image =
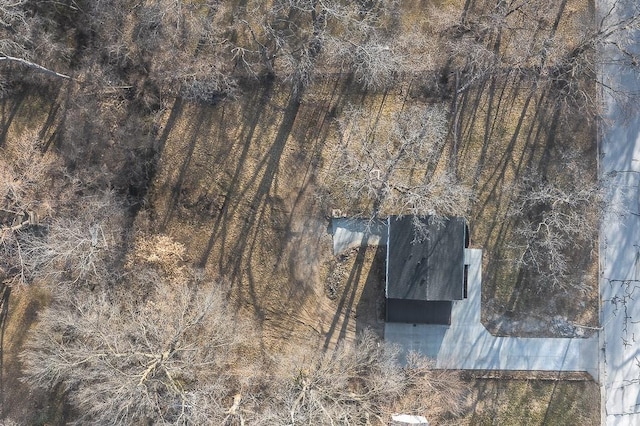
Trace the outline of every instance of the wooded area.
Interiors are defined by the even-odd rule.
[[[487,323],[501,333],[504,318],[545,318],[557,311],[571,323],[594,325],[598,222],[605,211],[596,172],[595,134],[601,89],[633,103],[634,96],[597,81],[598,49],[618,49],[620,61],[633,68],[638,64],[623,45],[606,46],[607,34],[637,30],[640,13],[619,23],[596,19],[592,3],[583,0],[442,2],[306,0],[241,1],[146,0],[60,1],[0,0],[0,277],[2,281],[2,418],[20,423],[60,423],[76,421],[100,424],[164,423],[179,424],[387,424],[392,413],[407,412],[428,416],[431,422],[465,421],[475,409],[473,384],[456,373],[429,369],[429,362],[414,355],[403,365],[399,349],[387,346],[378,335],[381,252],[365,248],[335,259],[331,255],[326,218],[333,209],[373,220],[393,214],[466,216],[472,225],[472,244],[485,249]],[[568,405],[581,408],[583,393],[576,393]],[[31,402],[20,409],[16,401],[31,391]],[[539,330],[506,329],[518,335],[548,329],[543,322]]]

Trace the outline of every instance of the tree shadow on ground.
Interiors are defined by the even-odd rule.
[[[282,199],[272,192],[272,187],[279,171],[281,159],[300,107],[300,100],[297,93],[292,91],[276,134],[272,144],[260,160],[258,166],[249,180],[258,183],[257,187],[253,186],[240,191],[239,195],[241,200],[248,203],[248,209],[243,212],[243,221],[236,239],[231,244],[230,251],[232,255],[231,260],[222,266],[221,273],[230,278],[240,291],[236,293],[240,300],[247,298],[250,305],[254,307],[257,319],[264,319],[264,313],[261,308],[262,304],[256,295],[256,283],[252,275],[246,276],[247,280],[243,282],[243,269],[250,269],[257,244],[261,243],[259,236],[262,230],[260,225],[266,223],[271,217],[270,213],[279,213],[284,212],[284,204]],[[231,208],[230,215],[234,213],[235,205]],[[223,245],[227,240],[222,236]],[[249,194],[250,189],[254,194]],[[243,167],[239,163],[238,168]]]
[[[545,289],[543,297],[537,288],[532,291],[533,282],[509,260],[517,256],[511,247],[517,228],[525,225],[523,220],[509,215],[509,206],[517,192],[513,190],[524,178],[534,176],[544,180],[555,181],[567,173],[562,170],[563,154],[572,149],[582,155],[584,167],[592,167],[595,161],[594,138],[589,136],[590,125],[579,120],[555,97],[551,87],[536,88],[527,80],[515,76],[506,80],[491,78],[479,85],[477,89],[463,94],[459,104],[461,146],[458,155],[458,175],[469,180],[469,184],[475,189],[478,199],[471,213],[472,241],[488,253],[483,280],[483,300],[496,312],[507,313],[517,311],[522,315],[545,310],[540,301],[546,297],[568,297]],[[570,315],[576,315],[576,309],[569,309]],[[594,259],[585,251],[587,258]]]
[[[45,301],[40,289],[34,292],[20,291],[13,293],[11,287],[3,286],[0,293],[0,402],[1,406],[0,419],[5,420],[9,419],[27,424],[37,424],[54,421],[58,424],[63,424],[70,419],[70,409],[64,397],[65,390],[58,387],[49,392],[43,389],[31,389],[24,383],[20,381],[21,373],[21,363],[19,356],[28,336],[28,330],[37,322],[37,312],[41,310]]]
[[[336,256],[337,262],[352,265],[342,278],[331,283],[331,293],[336,297],[331,304],[334,309],[334,313],[324,334],[323,346],[324,350],[329,350],[347,337],[351,338],[367,330],[372,330],[378,337],[383,338],[384,292],[384,261],[386,254],[385,246],[369,246],[363,245],[346,253]]]
[[[265,288],[266,278],[282,269],[292,242],[300,234],[297,212],[310,206],[316,167],[328,130],[329,104],[339,102],[339,88],[334,84],[328,97],[318,105],[306,103],[302,107],[300,89],[291,88],[283,104],[283,86],[260,85],[240,100],[241,104],[229,107],[221,106],[215,114],[220,130],[212,139],[198,141],[197,151],[208,151],[207,168],[218,168],[217,174],[220,178],[212,183],[210,177],[193,177],[200,165],[188,171],[189,189],[180,192],[200,191],[200,198],[212,200],[209,218],[203,218],[208,238],[199,251],[198,263],[201,267],[214,268],[219,273],[230,279],[234,288],[234,298],[238,306],[251,306],[258,320],[266,318],[263,306],[273,303],[263,300],[276,292],[276,282]],[[190,196],[184,194],[172,199],[171,206]],[[221,150],[229,147],[228,155],[220,155]],[[233,139],[226,142],[227,135],[222,133],[229,133]],[[311,226],[320,218],[310,218]],[[293,279],[288,279],[288,286],[294,286]],[[165,216],[165,225],[172,219]]]
[[[172,184],[171,191],[171,195],[160,226],[160,232],[166,230],[167,225],[172,219],[180,197],[184,188],[185,180],[190,167],[194,151],[198,142],[199,133],[203,130],[203,127],[207,127],[211,125],[211,116],[209,112],[206,108],[201,108],[196,115],[191,121],[191,134],[188,139],[186,153],[178,170],[178,175]]]
[[[6,410],[5,399],[6,399],[4,374],[5,334],[7,323],[7,318],[9,306],[9,301],[12,288],[4,284],[0,284],[0,398],[0,402],[2,405],[0,412],[0,418],[6,418]]]
[[[542,425],[589,424],[597,423],[600,417],[598,385],[592,381],[576,378],[569,381],[562,375],[547,375],[543,378],[533,379],[517,378],[508,381],[501,378],[480,378],[470,379],[474,395],[472,405],[467,408],[467,413],[464,417],[469,424],[521,424]]]
[[[240,132],[240,139],[242,142],[242,150],[236,163],[235,168],[226,192],[222,197],[223,201],[215,220],[213,227],[210,231],[210,236],[206,247],[200,257],[199,264],[202,268],[206,265],[215,243],[219,237],[227,232],[227,222],[233,215],[238,206],[238,201],[234,200],[241,186],[242,173],[249,153],[249,149],[252,145],[256,129],[264,112],[268,105],[268,102],[273,90],[273,84],[270,83],[256,91],[257,96],[250,97],[250,101],[245,105],[250,109],[252,105],[255,109],[251,115],[251,119],[245,124]],[[221,254],[220,263],[225,255]],[[222,269],[223,265],[219,263],[219,268]],[[225,123],[222,118],[220,123]]]
[[[325,350],[329,349],[331,344],[335,344],[344,339],[351,316],[362,276],[365,256],[367,250],[367,246],[362,246],[356,249],[356,254],[353,267],[350,272],[347,278],[336,308],[334,315],[328,330],[325,335],[323,347]]]
[[[20,125],[28,125],[34,123],[40,123],[42,114],[46,114],[47,118],[41,126],[38,135],[41,143],[42,151],[46,150],[47,144],[47,135],[55,125],[56,120],[59,116],[59,111],[60,103],[57,99],[64,88],[71,88],[70,84],[60,84],[52,83],[47,85],[36,87],[22,87],[18,89],[8,97],[3,98],[0,102],[0,147],[4,146],[10,130],[17,117]]]
[[[366,330],[372,330],[381,340],[384,336],[385,300],[386,266],[386,257],[387,247],[383,245],[375,247],[375,252],[372,263],[357,304],[356,311],[356,334],[360,334]]]
[[[2,121],[0,125],[0,146],[4,146],[9,129],[21,106],[25,99],[26,93],[23,91],[16,96],[9,99],[3,99],[0,104]]]

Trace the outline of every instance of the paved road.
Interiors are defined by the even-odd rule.
[[[440,325],[385,323],[385,340],[399,344],[403,349],[416,351],[436,360],[436,366],[440,368],[461,369],[496,370],[553,371],[586,371],[598,380],[598,339],[597,334],[590,338],[535,338],[497,337],[490,334],[480,322],[481,304],[482,250],[472,249],[466,251],[467,261],[470,265],[468,280],[468,299],[454,302],[450,326]]]
[[[601,310],[601,342],[603,349],[601,372],[603,424],[612,425],[640,425],[640,270],[637,265],[640,260],[640,221],[638,199],[640,180],[640,118],[637,113],[625,114],[621,102],[605,92],[603,99],[605,107],[604,122],[601,128],[601,140],[600,173],[602,181],[610,187],[607,193],[609,204],[629,212],[623,215],[611,214],[604,220],[601,228],[600,245],[601,278],[600,282]],[[629,92],[640,90],[637,72],[626,71],[612,62],[601,69],[601,77],[607,85]],[[611,22],[633,12],[634,1],[628,0],[626,6],[615,9]],[[598,4],[600,12],[610,9],[615,0],[599,0]],[[604,50],[606,59],[615,59],[615,52]],[[637,43],[632,49],[639,50]]]

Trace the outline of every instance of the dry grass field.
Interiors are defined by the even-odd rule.
[[[326,156],[333,124],[330,114],[343,106],[349,94],[334,82],[325,82],[310,88],[314,93],[299,104],[292,100],[284,87],[256,88],[254,92],[234,103],[211,109],[196,108],[191,105],[177,105],[168,114],[168,122],[163,130],[166,140],[148,201],[150,208],[139,218],[155,232],[166,232],[187,244],[192,259],[201,266],[232,281],[234,299],[239,308],[245,309],[260,322],[267,346],[321,339],[324,344],[334,343],[340,337],[352,338],[367,307],[359,306],[359,300],[364,288],[380,285],[380,271],[373,264],[376,249],[363,249],[344,260],[333,260],[328,217],[331,208],[319,194],[317,178],[319,169],[332,160]],[[345,272],[343,281],[333,298],[328,298],[326,284],[337,262]]]
[[[188,245],[192,259],[234,281],[234,302],[259,321],[265,347],[283,349],[290,345],[311,344],[328,347],[339,338],[351,339],[365,326],[381,326],[380,297],[384,283],[383,258],[376,248],[358,249],[343,258],[332,257],[329,215],[332,208],[345,208],[326,203],[319,170],[330,165],[334,134],[331,114],[338,114],[343,105],[363,99],[373,111],[400,108],[410,102],[406,89],[371,97],[342,89],[339,96],[330,96],[336,83],[322,83],[312,86],[301,105],[287,105],[287,93],[275,87],[268,100],[252,94],[243,106],[233,105],[212,109],[206,121],[189,105],[179,105],[180,111],[170,113],[172,128],[167,127],[162,159],[148,199],[149,209],[141,219],[156,232],[167,232]],[[512,182],[519,178],[518,162],[551,161],[542,159],[545,149],[535,145],[541,141],[507,133],[512,129],[498,129],[510,137],[492,138],[482,159],[483,139],[468,136],[460,150],[458,162],[461,176],[477,182],[479,198],[472,212],[472,246],[485,249],[484,316],[501,332],[500,325],[512,334],[543,335],[566,332],[560,328],[554,331],[544,319],[554,314],[581,324],[593,325],[597,319],[595,293],[578,298],[562,293],[527,291],[526,284],[501,260],[511,225],[504,215]],[[596,383],[578,382],[558,383],[478,380],[474,383],[473,404],[466,420],[471,424],[491,424],[493,417],[543,424],[553,419],[572,425],[577,412],[586,419],[598,419],[599,411],[593,408],[598,388]],[[556,130],[555,140],[550,135],[551,129],[539,129],[540,138],[550,140],[547,155],[553,156],[553,142],[585,144],[585,167],[594,167],[595,160],[589,128],[576,125],[573,129]],[[524,120],[525,135],[534,133],[548,121],[544,118]],[[261,106],[253,120],[247,115],[257,104]],[[257,124],[248,128],[235,125],[242,120]],[[520,108],[509,109],[509,114],[528,114]],[[518,406],[508,397],[521,398]],[[533,417],[524,415],[522,403]],[[447,150],[443,152],[443,161],[447,161]],[[595,280],[595,269],[588,273]],[[507,118],[499,122],[509,125]]]

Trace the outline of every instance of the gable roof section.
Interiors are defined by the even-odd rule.
[[[414,243],[415,233],[412,216],[392,216],[388,218],[389,226],[386,297],[390,299],[433,301],[461,300],[464,296],[464,254],[466,222],[464,218],[457,217],[445,219],[444,224],[431,223],[428,217],[418,219],[428,227],[428,238],[418,243]]]

